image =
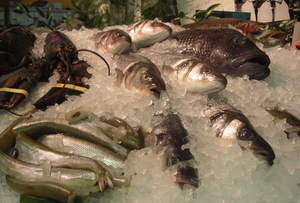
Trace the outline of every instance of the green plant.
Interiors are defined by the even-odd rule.
[[[179,13],[178,16],[179,14],[178,18],[187,19],[188,19],[192,20],[196,22],[204,20],[215,19],[219,17],[212,16],[213,10],[217,7],[221,5],[221,4],[217,3],[219,4],[214,4],[209,7],[205,10],[201,10],[196,13],[191,17],[189,17],[186,13],[182,12]],[[196,18],[197,14],[198,16],[199,14],[203,14],[203,18]]]
[[[31,14],[29,8],[25,5],[20,3],[20,4],[17,5],[16,9],[14,9],[14,12],[20,14],[26,14],[29,18],[33,20],[33,22],[26,27],[30,27],[34,25],[38,27],[47,27],[52,30],[54,29],[52,28],[57,26],[62,22],[60,21],[56,21],[58,20],[54,19],[52,14],[51,13],[51,8],[48,8],[46,12],[42,11],[40,8],[36,7],[36,9],[38,16]]]

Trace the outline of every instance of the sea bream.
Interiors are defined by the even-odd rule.
[[[132,24],[127,27],[126,31],[130,36],[132,40],[132,42],[136,50],[137,49],[149,46],[167,39],[171,35],[172,31],[172,28],[165,24],[161,22],[154,20],[143,20]]]
[[[256,131],[246,116],[239,111],[228,104],[224,102],[211,99],[208,103],[208,108],[204,110],[203,115],[208,120],[213,133],[217,137],[225,139],[231,139],[238,140],[238,143],[243,150],[249,149],[253,151],[254,156],[267,161],[269,165],[273,165],[273,162],[275,158],[275,154],[272,148]]]
[[[269,76],[270,70],[268,67],[270,63],[270,59],[267,54],[266,54],[256,46],[256,44],[237,31],[229,28],[208,28],[206,29],[193,29],[181,31],[172,35],[178,42],[178,43],[182,48],[181,53],[193,56],[201,59],[205,63],[213,67],[218,71],[227,75],[234,77],[248,75],[250,79],[262,80]]]
[[[155,125],[151,133],[152,136],[155,136],[156,140],[156,145],[164,150],[163,154],[164,166],[165,169],[174,168],[177,172],[175,176],[176,178],[175,182],[182,188],[183,188],[185,184],[191,185],[197,188],[199,184],[198,169],[193,165],[194,157],[188,148],[183,147],[188,141],[188,132],[184,127],[180,118],[177,114],[171,113],[166,114],[168,115],[158,115],[154,117]]]
[[[219,19],[214,19],[195,22],[190,24],[182,25],[183,28],[192,29],[215,28],[219,27],[235,29],[239,31],[248,38],[254,42],[262,43],[266,47],[271,47],[279,45],[282,46],[286,44],[288,36],[287,32],[280,27],[274,24],[268,23],[257,22],[245,19],[231,18],[221,18]]]
[[[165,83],[163,79],[159,70],[155,64],[147,58],[143,56],[135,54],[127,54],[125,55],[119,55],[117,61],[117,68],[115,69],[117,74],[117,85],[121,87],[121,86],[126,88],[130,90],[135,90],[139,93],[149,95],[153,95],[159,99],[161,91],[165,91],[166,89]]]
[[[187,92],[196,93],[206,94],[218,92],[222,90],[226,87],[227,83],[227,79],[220,73],[210,66],[204,63],[199,59],[191,56],[180,54],[170,53],[161,54],[163,59],[162,73],[170,79],[174,79],[182,85],[187,88]]]
[[[105,31],[94,34],[91,38],[95,43],[95,49],[101,49],[105,52],[113,54],[113,55],[118,54],[128,53],[133,50],[132,49],[132,42],[131,38],[125,31],[118,29],[114,29],[106,31]]]

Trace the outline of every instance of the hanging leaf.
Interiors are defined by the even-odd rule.
[[[38,13],[41,17],[45,17],[45,16],[44,12],[37,7],[36,8],[36,9]]]

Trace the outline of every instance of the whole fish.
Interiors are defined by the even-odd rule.
[[[17,124],[19,125],[14,126],[12,130],[14,134],[23,133],[29,136],[34,139],[40,136],[47,134],[51,134],[62,133],[83,139],[87,140],[99,145],[107,148],[115,152],[123,157],[127,157],[128,150],[124,147],[120,145],[115,142],[110,138],[104,134],[101,130],[89,122],[84,121],[76,123],[76,125],[70,125],[67,120],[60,118],[46,118],[42,119],[31,119],[28,121]]]
[[[91,192],[95,192],[99,191],[99,187],[94,185],[97,183],[97,175],[93,172],[89,170],[80,169],[60,168],[52,168],[46,164],[40,165],[33,164],[21,161],[11,157],[4,153],[5,152],[0,151],[0,168],[3,172],[12,177],[18,179],[33,181],[48,181],[61,184],[70,187],[74,190],[77,195],[82,196],[88,195]]]
[[[208,104],[208,108],[204,110],[204,115],[209,121],[211,127],[215,136],[225,139],[236,139],[243,150],[249,149],[253,151],[254,156],[267,161],[269,165],[273,165],[273,160],[275,159],[275,155],[273,150],[271,146],[258,134],[246,116],[239,111],[228,104],[227,103],[214,100],[210,100]]]
[[[210,66],[204,63],[199,59],[194,57],[181,54],[173,54],[170,53],[162,55],[163,60],[162,73],[167,76],[170,76],[171,74],[175,74],[175,79],[181,84],[186,87],[188,92],[199,93],[205,93],[207,94],[217,92],[222,90],[226,87],[227,83],[227,79],[220,73]]]
[[[77,196],[75,192],[74,192],[72,188],[62,184],[48,181],[37,181],[21,179],[17,179],[12,177],[8,175],[6,175],[6,181],[9,186],[15,191],[19,193],[33,196],[45,198],[49,198],[64,203],[74,203]]]
[[[113,186],[110,180],[106,180],[104,168],[96,161],[90,158],[68,154],[69,153],[59,152],[54,150],[30,138],[26,135],[22,133],[19,133],[16,138],[16,143],[14,147],[14,151],[18,160],[24,161],[29,163],[38,164],[42,164],[47,161],[50,161],[51,166],[56,167],[68,167],[73,168],[88,169],[96,173],[98,177],[98,182],[100,191],[103,191],[107,182],[111,188]]]
[[[106,168],[111,168],[115,170],[123,170],[125,163],[125,159],[117,154],[109,150],[91,142],[81,139],[60,134],[51,134],[49,135],[45,135],[38,138],[37,141],[50,148],[58,151],[65,152],[77,155],[91,158],[99,162]]]
[[[161,22],[159,22],[155,20],[143,20],[132,24],[128,26],[128,27],[126,31],[130,36],[132,40],[132,42],[136,50],[137,49],[149,46],[162,41],[166,39],[170,36],[172,32],[172,28],[165,24]]]
[[[161,91],[165,91],[166,89],[165,83],[157,66],[147,58],[140,55],[132,54],[128,54],[126,55],[120,55],[117,60],[117,68],[115,69],[117,74],[117,85],[122,86],[130,90],[135,90],[139,93],[149,95],[153,95],[159,99]]]
[[[159,118],[153,118],[160,120],[155,122],[160,124],[155,125],[151,133],[151,135],[155,136],[157,141],[156,145],[164,149],[164,156],[165,168],[175,167],[177,170],[175,183],[176,182],[182,189],[185,184],[191,185],[197,188],[199,184],[198,171],[191,163],[194,159],[194,157],[188,148],[183,149],[183,145],[189,142],[187,138],[188,134],[181,121],[181,120],[177,114],[170,113],[167,115],[159,115]]]
[[[286,44],[288,35],[286,31],[280,27],[274,24],[268,23],[257,22],[245,19],[231,18],[222,18],[218,19],[212,19],[184,25],[182,27],[189,29],[193,28],[198,29],[209,28],[213,28],[218,27],[235,29],[239,31],[248,38],[254,42],[262,43],[266,47],[271,47],[279,45],[282,46]]]
[[[288,139],[289,139],[291,135],[296,134],[299,138],[300,136],[300,120],[289,112],[285,110],[282,110],[278,108],[274,108],[272,109],[266,109],[266,111],[270,113],[275,119],[275,121],[285,119],[286,121],[291,127],[287,128],[284,132],[286,133]]]
[[[270,63],[270,58],[251,41],[239,32],[235,30],[226,28],[209,28],[207,29],[194,29],[186,30],[173,34],[173,36],[183,48],[182,54],[191,55],[201,59],[205,63],[213,67],[220,72],[233,77],[248,75],[250,79],[262,80],[269,76],[270,70],[268,67]]]
[[[100,48],[105,52],[113,54],[113,55],[118,54],[128,53],[128,52],[132,51],[132,42],[131,38],[125,31],[118,29],[113,29],[107,31],[101,32],[94,35],[93,35],[91,39],[95,42],[95,47],[96,49],[100,49]]]
[[[93,143],[85,140],[59,134],[53,134],[49,135],[45,135],[38,138],[37,141],[50,148],[57,151],[64,152],[76,155],[90,158],[100,163],[109,173],[114,186],[115,185],[120,186],[120,185],[125,186],[129,185],[129,180],[122,175],[124,171],[123,171],[125,164],[125,159],[117,154],[107,149]]]

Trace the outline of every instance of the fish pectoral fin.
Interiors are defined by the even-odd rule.
[[[117,86],[120,87],[122,83],[122,81],[124,77],[124,76],[123,72],[119,69],[115,69],[115,70],[117,74]]]

